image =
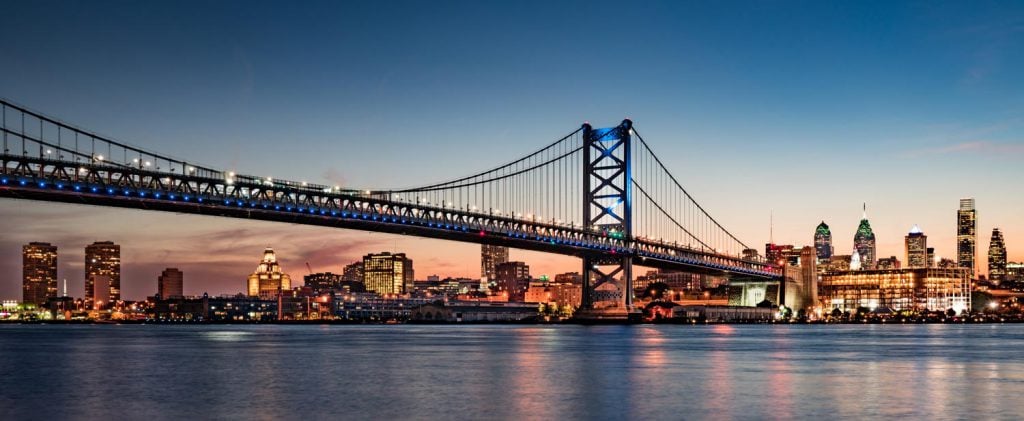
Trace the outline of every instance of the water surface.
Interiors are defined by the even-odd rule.
[[[439,326],[123,325],[0,325],[0,418],[7,419],[523,419],[851,419],[865,418],[1018,419],[1024,411],[1024,325],[868,325],[816,326],[715,325],[703,326]]]

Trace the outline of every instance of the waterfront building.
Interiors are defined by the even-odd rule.
[[[829,226],[823,221],[815,228],[814,241],[817,259],[817,264],[822,265],[828,264],[833,254],[832,237]]]
[[[487,245],[481,245],[481,279],[486,281],[490,285],[496,281],[497,277],[497,266],[509,261],[509,251],[508,247]]]
[[[525,294],[531,280],[530,271],[529,267],[525,262],[513,261],[499,264],[496,267],[496,281],[497,293],[507,295],[508,301],[521,302],[525,299]]]
[[[992,234],[988,254],[988,279],[998,283],[1006,278],[1007,264],[1007,253],[1002,233],[998,228],[994,228]]]
[[[837,308],[844,311],[853,311],[861,307],[872,309],[883,307],[896,311],[946,310],[951,308],[959,312],[970,307],[971,301],[970,278],[969,271],[964,268],[905,268],[901,269],[830,272],[822,275],[819,290],[819,299],[826,312]]]
[[[95,308],[94,301],[99,300],[95,294],[95,282],[98,277],[105,277],[108,284],[109,293],[103,294],[106,298],[104,303],[121,300],[121,267],[120,246],[110,241],[95,242],[85,248],[85,294],[86,308]]]
[[[158,278],[158,293],[161,298],[171,298],[184,296],[183,289],[183,272],[176,268],[166,268]]]
[[[265,250],[262,258],[255,271],[247,278],[247,286],[248,296],[253,297],[258,297],[262,299],[272,299],[277,297],[280,291],[287,291],[291,289],[291,280],[289,275],[284,272],[277,260],[276,255],[272,248],[267,247]]]
[[[374,292],[382,295],[393,294],[398,295],[411,293],[413,289],[414,278],[413,261],[403,253],[392,254],[388,252],[369,254],[363,257],[363,283],[367,291]]]
[[[869,270],[874,268],[876,263],[876,240],[866,214],[866,205],[865,203],[862,217],[854,238],[854,249],[859,258],[860,268]]]
[[[577,285],[582,285],[582,275],[578,272],[567,272],[565,273],[555,275],[554,280],[555,283],[567,283]]]
[[[1008,262],[1006,270],[1006,280],[1018,282],[1024,282],[1024,263],[1016,262]]]
[[[538,319],[539,315],[538,306],[534,303],[498,303],[474,301],[453,301],[446,303],[426,303],[416,307],[410,311],[410,319],[416,322],[515,322]]]
[[[929,267],[929,249],[927,246],[927,237],[915,223],[905,238],[906,261],[908,268],[922,268]]]
[[[22,302],[34,304],[41,306],[46,303],[48,299],[57,297],[57,247],[48,243],[32,242],[23,246],[23,274],[22,281],[23,291]]]
[[[111,285],[112,281],[110,276],[106,275],[95,275],[90,275],[89,282],[93,287],[91,294],[92,299],[90,308],[96,310],[106,309],[112,307]]]
[[[976,256],[976,239],[977,217],[975,207],[975,202],[973,198],[964,198],[960,200],[960,207],[957,213],[957,258],[956,260],[958,267],[968,268],[972,277],[976,272],[975,260]]]
[[[580,306],[582,298],[582,286],[577,284],[565,283],[531,283],[525,294],[524,302],[533,303],[539,303],[554,304],[561,308],[567,307],[576,308]]]
[[[200,298],[188,298],[180,297],[155,300],[147,312],[147,317],[153,320],[162,321],[209,321],[218,322],[261,321],[265,322],[277,319],[277,299],[262,299],[252,296],[245,296],[241,294],[234,296],[210,297],[206,293]]]

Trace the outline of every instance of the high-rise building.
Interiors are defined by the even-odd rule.
[[[854,248],[860,260],[860,269],[869,270],[874,268],[876,263],[876,243],[875,236],[866,215],[866,205],[865,203],[863,215],[854,238]]]
[[[817,259],[817,263],[823,265],[829,262],[833,254],[832,237],[829,226],[823,221],[815,228],[814,241]]]
[[[528,265],[524,262],[512,261],[498,264],[495,269],[497,282],[496,284],[498,293],[507,293],[509,301],[514,301],[519,302],[523,301],[531,279]]]
[[[348,265],[344,266],[342,273],[342,280],[346,282],[363,282],[363,261],[359,260]]]
[[[796,265],[798,264],[801,250],[792,245],[782,245],[770,243],[766,243],[766,262],[776,265],[779,264],[779,260],[785,260],[787,264]]]
[[[973,198],[964,198],[960,200],[960,207],[957,214],[958,221],[957,238],[957,266],[967,268],[973,277],[976,269],[975,263],[976,253],[976,239],[977,217],[975,207],[975,202]]]
[[[877,259],[876,265],[876,269],[881,270],[901,269],[901,263],[896,256],[892,256],[887,258],[881,258]]]
[[[158,278],[158,294],[163,299],[175,298],[184,296],[183,291],[183,272],[176,268],[166,268]]]
[[[117,300],[111,299],[111,284],[112,278],[107,275],[100,275],[94,274],[89,277],[90,283],[93,287],[91,304],[90,308],[98,310],[102,309],[109,308],[112,302]]]
[[[927,250],[927,267],[936,267],[937,263],[936,257],[935,255],[935,251],[933,247],[928,247]]]
[[[927,236],[920,230],[919,226],[915,224],[909,232],[905,239],[906,260],[908,268],[924,268],[929,267],[929,249],[927,246]]]
[[[49,298],[57,297],[57,247],[48,243],[33,242],[23,247],[23,302],[44,305]]]
[[[508,247],[487,245],[481,245],[481,279],[485,279],[490,282],[496,281],[496,269],[497,265],[508,262],[509,256],[509,252]]]
[[[1006,278],[1007,270],[1007,254],[1004,241],[1003,236],[999,228],[994,228],[992,234],[988,254],[988,279],[992,281],[1001,281]]]
[[[284,273],[280,265],[277,260],[276,255],[272,248],[265,248],[263,257],[254,272],[247,278],[247,287],[248,295],[252,297],[259,297],[263,299],[269,299],[278,297],[279,291],[287,291],[291,290],[291,280],[289,275]]]
[[[304,276],[304,286],[310,288],[313,292],[318,294],[334,290],[339,290],[344,278],[343,276],[329,272],[325,273],[312,273]],[[362,282],[360,279],[358,282]]]
[[[413,261],[403,253],[392,254],[387,252],[376,254],[369,254],[363,257],[363,282],[367,291],[374,292],[382,295],[389,294],[403,294],[410,293],[413,288],[414,278]]]
[[[110,241],[95,242],[85,248],[85,299],[87,308],[94,308],[93,301],[101,299],[96,294],[96,278],[101,276],[106,278],[110,294],[105,294],[105,305],[121,299],[120,279],[121,269],[120,246]]]

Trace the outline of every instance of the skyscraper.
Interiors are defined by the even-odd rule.
[[[177,297],[183,297],[183,272],[175,268],[166,268],[158,278],[158,293],[161,298],[165,299]]]
[[[23,247],[23,303],[45,304],[48,298],[57,297],[57,247],[47,243],[33,242]]]
[[[490,282],[496,281],[496,267],[501,264],[508,262],[509,254],[508,247],[487,245],[481,245],[481,279],[485,279]]]
[[[973,198],[964,198],[960,200],[960,208],[957,214],[958,219],[957,242],[957,266],[969,269],[971,276],[975,275],[976,239],[976,232],[977,222],[976,217],[975,202]]]
[[[816,228],[814,236],[814,242],[816,251],[817,263],[820,264],[827,264],[830,260],[833,253],[832,236],[828,225],[823,220]]]
[[[363,282],[367,291],[371,291],[382,295],[387,294],[403,294],[411,292],[414,280],[413,261],[403,253],[392,254],[387,252],[376,254],[369,254],[363,257]]]
[[[861,269],[869,270],[875,268],[876,258],[876,245],[875,236],[866,215],[866,204],[865,204],[862,218],[854,238],[854,249],[859,256]]]
[[[992,234],[988,254],[988,278],[992,281],[1002,281],[1006,278],[1007,270],[1007,254],[1003,237],[999,228],[994,228]]]
[[[361,260],[352,263],[343,267],[342,274],[342,280],[348,282],[363,282],[363,261]]]
[[[120,300],[120,275],[121,269],[120,246],[110,241],[95,242],[85,248],[85,299],[87,308],[94,308],[93,302],[96,298],[95,287],[97,277],[106,277],[105,281],[108,285],[109,294],[100,294],[106,298],[107,303]]]
[[[291,288],[291,280],[289,275],[284,273],[276,258],[276,255],[272,248],[265,248],[263,257],[254,272],[247,278],[247,285],[248,295],[265,299],[274,298],[278,296],[278,291],[289,291]]]
[[[929,267],[929,257],[927,243],[927,236],[920,230],[919,226],[915,224],[905,238],[906,261],[908,268],[924,268]]]

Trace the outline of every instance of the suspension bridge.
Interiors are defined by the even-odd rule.
[[[594,128],[587,124],[525,156],[481,172],[453,180],[416,187],[392,189],[358,189],[284,180],[223,170],[172,157],[105,137],[1,99],[3,146],[0,197],[274,221],[398,234],[509,247],[581,257],[584,300],[579,315],[596,319],[623,319],[633,312],[633,265],[736,278],[779,279],[779,268],[757,257],[743,256],[748,247],[716,221],[676,180],[629,119],[609,128]]]

